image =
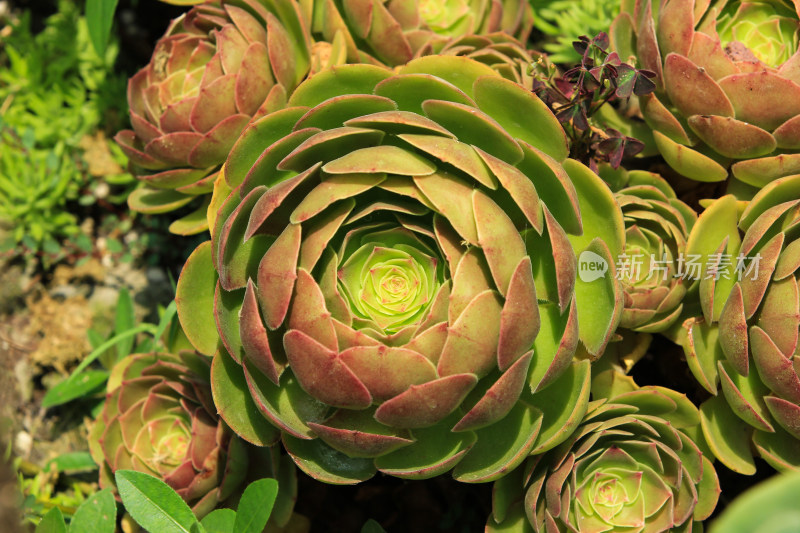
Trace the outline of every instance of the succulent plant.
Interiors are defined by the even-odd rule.
[[[215,179],[234,142],[251,119],[284,107],[288,94],[305,78],[310,66],[310,37],[301,18],[298,4],[289,0],[225,0],[199,5],[173,21],[156,45],[151,62],[129,80],[128,93],[132,129],[117,133],[116,140],[129,157],[134,172],[146,185],[129,196],[129,205],[134,210],[149,213],[162,213],[177,209],[202,197],[205,203],[194,213],[174,223],[170,231],[182,234],[198,233],[207,229],[206,210]]]
[[[791,472],[777,475],[751,488],[735,498],[711,524],[710,533],[792,533],[800,529],[800,511],[797,507],[797,495],[800,490],[800,472]]]
[[[90,429],[90,450],[100,469],[100,486],[115,488],[114,473],[120,469],[132,469],[159,477],[179,493],[198,516],[202,517],[236,492],[246,477],[249,459],[246,444],[232,433],[218,418],[212,399],[208,375],[209,365],[207,358],[190,352],[183,352],[180,357],[161,353],[138,354],[124,358],[113,368],[108,384],[109,391],[101,413]]]
[[[613,20],[619,11],[619,3],[600,0],[529,0],[534,10],[534,28],[539,30],[548,37],[541,49],[548,53],[550,61],[561,64],[572,65],[581,61],[581,55],[573,48],[573,43],[583,36],[592,36],[602,32],[607,32]]]
[[[718,479],[712,463],[702,452],[692,433],[699,423],[699,411],[684,395],[662,387],[637,387],[631,379],[608,371],[596,376],[592,391],[594,400],[580,424],[570,438],[556,448],[540,456],[530,458],[526,465],[496,483],[493,496],[493,514],[487,525],[487,531],[545,531],[550,532],[646,531],[651,532],[701,530],[700,522],[713,512],[720,492]]]
[[[712,451],[730,469],[747,474],[755,473],[752,449],[776,469],[800,468],[800,380],[797,354],[800,325],[800,298],[798,294],[800,236],[797,229],[800,218],[800,175],[776,179],[760,191],[742,211],[732,194],[717,200],[698,218],[687,244],[687,254],[703,267],[702,279],[698,282],[702,315],[687,320],[684,324],[686,335],[684,346],[690,368],[701,385],[715,395],[701,406],[703,429]]]
[[[776,178],[800,171],[800,154],[795,153],[800,146],[800,68],[800,56],[797,52],[800,4],[793,0],[715,1],[672,0],[663,2],[625,0],[620,14],[612,26],[612,45],[622,58],[635,56],[640,67],[656,72],[657,92],[640,99],[643,116],[654,131],[655,142],[667,163],[680,174],[698,181],[724,181],[728,176],[729,167],[735,181],[729,183],[729,190],[745,198]]]
[[[347,57],[350,62],[379,63],[391,66],[402,65],[431,47],[440,45],[448,39],[471,34],[487,34],[503,31],[523,42],[527,41],[533,24],[532,11],[526,0],[421,0],[412,2],[397,0],[375,2],[371,0],[346,0],[342,2],[331,0],[300,0],[312,33],[321,40],[331,42],[341,33],[346,42]]]
[[[617,265],[625,296],[623,312],[620,327],[640,332],[656,333],[666,331],[680,318],[687,289],[691,282],[686,276],[683,263],[687,238],[697,218],[696,213],[687,205],[678,199],[669,184],[660,175],[644,171],[627,171],[622,168],[615,170],[604,164],[600,170],[600,175],[610,184],[623,213],[626,229],[626,243],[624,253],[618,260]]]
[[[200,246],[187,261],[177,288],[178,314],[193,345],[203,353],[216,353],[211,378],[216,397],[250,397],[263,416],[282,430],[284,444],[299,466],[314,477],[333,483],[354,483],[371,477],[377,470],[400,477],[425,478],[450,470],[461,481],[488,481],[501,475],[529,455],[556,445],[582,414],[588,398],[588,361],[572,362],[579,340],[590,353],[601,353],[618,322],[622,302],[611,259],[623,249],[622,215],[602,179],[568,157],[565,135],[554,116],[537,97],[484,64],[459,56],[426,56],[393,71],[372,65],[347,65],[319,73],[302,84],[291,97],[288,108],[252,123],[238,141],[225,165],[226,186],[231,190],[212,223],[212,241]],[[585,281],[576,278],[576,252],[585,253],[612,270]],[[233,418],[237,413],[221,399],[218,404],[222,418]],[[251,432],[245,423],[230,422],[236,431]]]
[[[433,52],[439,55],[453,55],[466,57],[485,64],[497,71],[500,75],[529,89],[533,87],[531,65],[538,56],[535,52],[528,51],[523,43],[503,32],[484,35],[467,35],[451,39]]]

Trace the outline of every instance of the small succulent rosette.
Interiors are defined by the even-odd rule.
[[[732,173],[728,191],[746,199],[773,179],[800,172],[800,57],[798,53],[799,5],[796,0],[713,1],[687,0],[625,0],[611,30],[612,44],[623,60],[633,56],[640,67],[656,72],[657,92],[641,98],[641,109],[645,119],[652,128],[656,144],[667,163],[680,174],[698,181],[724,181]]]
[[[440,55],[452,55],[466,57],[485,64],[498,72],[501,76],[529,89],[533,89],[533,81],[531,65],[538,58],[538,54],[527,50],[524,43],[503,32],[484,35],[467,35],[453,38],[447,41],[440,46],[423,51],[422,56],[428,52]]]
[[[487,524],[487,532],[570,532],[587,533],[619,531],[661,532],[703,531],[701,522],[713,513],[720,491],[718,478],[712,463],[702,452],[702,436],[698,436],[699,414],[697,409],[684,395],[662,387],[637,387],[630,378],[604,371],[597,377],[592,392],[594,399],[580,424],[565,442],[543,455],[530,458],[525,466],[496,482],[493,494],[493,513]]]
[[[615,197],[623,213],[626,235],[625,248],[622,256],[617,259],[617,272],[624,290],[624,307],[620,327],[646,333],[663,332],[675,325],[681,316],[687,296],[687,288],[693,283],[684,267],[687,238],[697,218],[696,213],[686,204],[678,199],[669,184],[660,175],[644,171],[628,171],[622,168],[615,170],[605,164],[600,170],[600,174],[615,192]]]
[[[313,35],[321,41],[332,42],[340,35],[344,38],[348,61],[352,63],[371,63],[395,66],[406,64],[426,48],[439,45],[449,39],[471,34],[490,34],[496,32],[504,32],[523,42],[527,41],[533,25],[532,10],[527,0],[420,0],[414,1],[396,0],[376,2],[372,0],[299,0]]]
[[[756,472],[753,451],[778,470],[800,468],[800,363],[797,358],[800,323],[800,299],[798,285],[800,252],[800,176],[789,176],[775,181],[763,188],[744,208],[730,195],[717,200],[700,216],[689,239],[686,251],[705,267],[699,288],[703,315],[686,320],[684,348],[690,368],[701,385],[715,395],[701,406],[703,430],[711,448],[720,461],[733,470],[745,474]]]
[[[219,169],[239,135],[251,119],[284,107],[288,95],[307,75],[310,64],[310,37],[296,3],[289,0],[226,0],[198,5],[171,23],[165,34],[156,45],[151,62],[129,80],[128,99],[132,129],[119,132],[115,139],[130,159],[132,171],[145,185],[130,195],[128,203],[132,210],[147,213],[163,213],[175,210],[193,202],[200,205],[196,211],[173,223],[170,230],[179,234],[199,233],[207,229],[206,210]]]
[[[566,136],[555,117],[537,97],[485,64],[460,56],[425,56],[395,71],[371,65],[348,65],[316,74],[294,92],[286,109],[255,122],[243,133],[226,164],[226,180],[232,190],[216,215],[211,241],[199,247],[188,260],[178,282],[178,314],[189,338],[202,353],[215,353],[212,386],[220,399],[246,391],[257,411],[283,432],[283,443],[300,467],[315,478],[332,483],[357,483],[379,471],[400,477],[426,478],[451,470],[459,481],[477,482],[494,480],[532,454],[556,445],[583,414],[588,400],[589,361],[572,362],[579,342],[591,353],[601,354],[619,320],[623,300],[610,258],[621,252],[624,236],[621,212],[603,181],[586,167],[567,158]],[[220,414],[236,431],[253,432],[225,402],[219,401]],[[578,278],[578,253],[585,253],[606,270]]]
[[[90,429],[90,450],[100,469],[100,487],[115,487],[114,474],[118,469],[131,469],[157,476],[177,491],[199,516],[207,514],[239,489],[247,474],[249,458],[245,443],[237,437],[219,420],[212,400],[208,374],[210,370],[208,358],[184,351],[180,357],[161,353],[138,354],[124,358],[113,369],[108,384],[109,391],[101,413]]]

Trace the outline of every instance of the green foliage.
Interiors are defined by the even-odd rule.
[[[113,22],[114,14],[118,0],[86,0],[86,16],[88,24],[88,30],[94,48],[99,55],[103,55],[106,50]]]
[[[102,121],[107,128],[115,128],[114,117],[106,114],[125,112],[125,80],[123,76],[113,74],[110,68],[117,56],[118,48],[113,42],[103,57],[98,56],[91,47],[86,22],[73,2],[62,0],[59,4],[59,11],[47,19],[43,30],[34,36],[31,30],[30,13],[25,12],[19,21],[11,25],[10,35],[2,40],[2,63],[4,67],[0,72],[0,100],[4,107],[3,117],[5,124],[19,131],[33,130],[35,145],[44,149],[51,148],[61,141],[71,148],[76,147],[83,136],[95,130]]]
[[[77,399],[95,396],[104,391],[110,370],[118,361],[132,353],[145,353],[161,349],[168,352],[176,351],[182,347],[183,335],[177,323],[173,319],[176,313],[174,301],[165,309],[160,310],[160,319],[158,324],[143,323],[139,325],[135,325],[133,304],[128,292],[123,289],[119,295],[115,317],[115,328],[106,339],[95,330],[89,330],[89,339],[93,350],[67,379],[55,385],[47,392],[42,400],[42,406],[46,408],[58,406]],[[89,369],[89,365],[99,359],[104,369]],[[148,334],[141,342],[136,343],[136,336],[142,333]]]
[[[36,528],[35,533],[67,533],[66,525],[62,514],[58,507],[54,507],[44,516]]]
[[[548,53],[551,62],[571,65],[580,61],[581,55],[573,47],[573,42],[583,35],[592,36],[603,31],[607,32],[612,21],[619,11],[619,3],[600,0],[530,0],[535,12],[535,28],[542,32],[549,38],[542,48]]]
[[[116,526],[116,503],[114,498],[110,489],[105,489],[95,494],[90,498],[77,510],[70,523],[69,533],[114,533]]]
[[[13,129],[0,129],[0,222],[4,222],[12,228],[11,239],[3,246],[9,250],[15,243],[21,244],[31,250],[57,251],[59,247],[58,240],[78,234],[79,230],[75,216],[67,211],[66,202],[77,197],[81,178],[75,161],[66,153],[64,144],[59,142],[52,148],[45,150],[35,148],[33,130],[28,129],[23,137],[18,136]]]
[[[50,528],[58,526],[57,514],[62,522],[76,513],[80,507],[98,496],[92,494],[96,489],[96,485],[84,482],[86,474],[97,470],[97,466],[88,452],[69,452],[58,456],[47,462],[42,468],[18,458],[14,462],[18,474],[18,486],[23,498],[21,506],[24,520],[29,523],[40,523],[40,527]],[[53,531],[53,529],[45,529],[42,531]],[[58,514],[52,510],[57,508]]]
[[[363,526],[360,533],[386,533],[385,531],[379,523],[373,519],[369,519]]]
[[[263,531],[271,514],[278,492],[278,482],[267,477],[253,482],[245,489],[236,511],[229,509],[217,509],[198,521],[193,512],[178,494],[164,482],[151,475],[130,470],[118,470],[115,475],[116,482],[123,504],[130,515],[138,524],[147,530],[168,533],[256,533]]]
[[[68,528],[64,516],[59,507],[54,507],[47,512],[36,527],[35,533],[114,533],[116,526],[116,503],[109,488],[96,493],[81,504],[72,517]]]
[[[776,475],[770,479],[755,486],[734,500],[712,524],[710,529],[710,533],[791,533],[800,530],[800,510],[797,505],[797,500],[800,489],[800,471]]]
[[[115,475],[116,483],[124,506],[133,519],[146,530],[167,533],[190,533],[198,522],[196,517],[189,507],[177,493],[165,483],[158,478],[145,473],[129,470],[118,470]]]
[[[76,200],[84,205],[92,203],[97,188],[83,160],[81,143],[89,135],[103,128],[110,132],[118,129],[126,107],[125,78],[111,70],[118,50],[113,42],[102,58],[91,47],[87,25],[73,2],[62,0],[57,13],[46,19],[44,29],[37,34],[32,33],[29,11],[9,25],[10,32],[0,38],[0,193],[0,223],[10,228],[0,251],[31,252],[56,256],[66,239],[79,240],[78,221],[68,204]],[[118,150],[113,156],[117,162],[124,160]],[[129,179],[123,176],[114,176],[121,183]],[[79,248],[85,248],[87,243],[78,243]]]
[[[246,488],[239,503],[233,528],[230,532],[243,533],[261,533],[270,517],[278,492],[278,484],[275,479],[265,478],[253,482]]]

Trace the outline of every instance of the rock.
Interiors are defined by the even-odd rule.
[[[59,285],[51,290],[50,293],[51,297],[56,300],[61,301],[77,296],[80,292],[78,286],[74,285]]]
[[[98,286],[93,291],[89,299],[90,307],[96,312],[101,312],[104,310],[109,310],[112,314],[116,307],[119,294],[119,289],[108,286]]]
[[[25,457],[29,455],[33,444],[33,440],[32,436],[28,433],[24,431],[19,431],[16,436],[14,442],[14,446],[16,455],[20,456]]]

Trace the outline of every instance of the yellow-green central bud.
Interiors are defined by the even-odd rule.
[[[789,59],[798,48],[798,34],[800,23],[793,6],[783,5],[779,2],[757,2],[730,3],[718,18],[717,30],[726,53],[733,61],[759,61],[769,67],[777,68]]]
[[[163,429],[163,424],[151,425],[151,433],[150,438],[153,448],[154,453],[152,457],[155,467],[160,470],[163,468],[171,469],[176,467],[183,463],[186,457],[191,439],[191,434],[179,421],[175,421],[170,431],[162,435],[157,434]]]
[[[471,8],[466,0],[419,0],[418,7],[418,12],[423,22],[435,32],[444,35],[456,34],[460,31],[458,25],[463,23],[474,16],[470,12]]]
[[[376,235],[369,235],[362,240],[363,244],[341,263],[338,272],[338,285],[357,320],[357,327],[368,327],[386,334],[392,334],[407,326],[413,325],[422,320],[441,283],[438,273],[439,258],[433,255],[431,248],[416,239],[399,239],[403,242],[391,242],[395,236],[387,239],[387,234],[382,234],[380,242],[370,241]]]

